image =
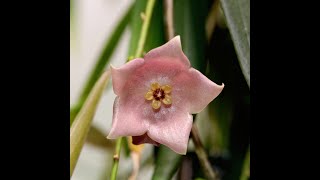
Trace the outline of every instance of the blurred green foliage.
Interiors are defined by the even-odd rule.
[[[149,27],[149,30],[143,50],[145,53],[154,48],[162,45],[166,42],[165,39],[164,29],[163,14],[163,5],[162,0],[157,0],[155,3],[154,8]],[[133,11],[130,21],[131,37],[129,44],[129,48],[128,57],[131,59],[135,54],[138,44],[142,27],[142,25],[143,19],[142,19],[145,9],[146,9],[147,1],[143,0],[136,0],[134,4]]]
[[[70,113],[70,127],[72,124],[74,119],[82,107],[89,94],[93,87],[93,86],[98,79],[106,68],[106,67],[110,60],[110,58],[114,51],[127,25],[130,19],[131,14],[132,10],[131,6],[124,15],[116,26],[114,30],[102,49],[98,59],[97,60],[86,81],[85,84],[76,104],[71,108]]]
[[[250,89],[250,0],[220,0],[226,19],[230,32],[238,57],[242,71]]]

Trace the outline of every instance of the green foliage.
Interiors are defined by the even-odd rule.
[[[221,3],[226,19],[228,25],[233,41],[240,63],[242,71],[250,89],[250,0],[221,0]]]
[[[240,176],[243,158],[249,141],[248,125],[249,119],[249,102],[244,100],[249,96],[249,88],[242,73],[233,42],[228,29],[224,29],[217,27],[212,38],[208,49],[210,52],[208,56],[209,60],[209,67],[208,77],[219,84],[224,83],[225,87],[221,94],[212,102],[208,105],[209,115],[213,131],[209,132],[209,136],[212,150],[214,154],[222,157],[227,162],[231,163],[230,167],[223,169],[226,175],[223,179],[238,179]]]
[[[163,29],[164,29],[163,18],[163,5],[162,0],[158,0],[156,1],[155,2],[155,7],[153,11],[146,40],[144,45],[143,52],[147,52],[152,49],[157,47],[165,43],[165,35]],[[147,1],[143,0],[136,0],[135,5],[134,3],[133,11],[130,22],[131,36],[131,38],[129,44],[129,50],[128,55],[129,59],[135,58],[137,57],[134,57],[137,49],[141,31],[142,29],[142,25],[143,21],[142,17],[145,12]]]
[[[182,49],[190,61],[192,66],[197,69],[203,73],[206,69],[206,58],[205,56],[206,44],[205,19],[208,13],[209,1],[205,0],[200,1],[188,0],[175,0],[173,5],[174,7],[174,24],[175,34],[181,36]]]
[[[242,172],[240,179],[241,180],[248,180],[250,176],[250,149],[248,146],[248,151],[247,151],[243,165]]]
[[[76,164],[78,159],[84,143],[90,128],[92,120],[94,116],[96,110],[97,104],[98,104],[104,89],[107,84],[110,77],[110,71],[107,71],[102,75],[93,88],[86,101],[85,102],[83,107],[75,118],[75,122],[73,124],[70,129],[70,177],[71,177]]]
[[[100,129],[93,125],[90,128],[88,135],[86,139],[86,142],[96,146],[97,147],[104,149],[109,149],[113,148],[115,144],[114,141],[107,141],[106,138],[107,135],[103,133],[102,132]]]
[[[106,42],[98,59],[97,60],[95,65],[90,74],[78,99],[78,101],[74,107],[70,109],[70,126],[72,125],[74,118],[77,114],[78,113],[91,90],[93,86],[97,80],[101,75],[105,69],[106,65],[109,63],[111,55],[112,55],[122,35],[124,30],[128,23],[129,22],[132,9],[132,7],[130,7],[116,26],[108,40]]]

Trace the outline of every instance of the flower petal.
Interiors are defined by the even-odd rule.
[[[150,122],[155,121],[159,121],[163,119],[176,119],[171,115],[179,112],[178,110],[187,113],[187,108],[183,101],[178,96],[174,96],[175,92],[174,86],[171,93],[172,103],[170,106],[164,105],[155,110],[152,106],[152,101],[145,99],[145,95],[150,89],[152,83],[157,82],[161,85],[172,84],[172,79],[178,74],[183,71],[187,72],[189,70],[185,66],[178,62],[173,62],[169,60],[163,60],[166,62],[164,63],[158,60],[145,62],[142,66],[139,66],[128,78],[122,88],[123,90],[116,106],[116,112],[114,113],[112,129],[109,136],[111,138],[115,138],[119,136],[139,136],[147,132]],[[129,65],[128,63],[123,66]]]
[[[220,94],[224,87],[224,84],[220,85],[218,85],[209,79],[197,70],[191,67],[187,73],[181,73],[177,76],[176,76],[174,80],[176,85],[174,86],[178,86],[180,91],[177,94],[182,97],[189,107],[188,112],[193,114],[201,112],[206,106]]]
[[[175,36],[174,38],[169,41],[165,44],[148,52],[144,57],[145,60],[147,61],[157,59],[164,59],[162,58],[169,59],[167,58],[174,60],[174,61],[178,61],[182,63],[189,68],[190,67],[190,63],[188,59],[183,52],[181,46],[180,36]]]
[[[193,120],[192,119],[192,115],[189,114],[185,112],[183,113],[182,111],[171,114],[171,118],[167,118],[161,119],[154,121],[154,120],[150,122],[149,130],[148,132],[148,136],[155,141],[161,144],[165,145],[177,153],[182,154],[186,154],[188,142]]]
[[[159,143],[151,139],[147,134],[146,132],[145,134],[144,134],[140,136],[132,136],[132,142],[135,146],[136,145],[147,143],[152,144],[156,146],[159,146]]]
[[[128,77],[129,77],[133,74],[136,69],[144,64],[144,59],[140,58],[138,58],[133,60],[132,60],[121,67],[120,68],[116,68],[111,65],[112,80],[114,93],[119,96],[122,94],[122,91],[127,81]]]
[[[121,136],[139,136],[143,134],[147,131],[147,125],[144,120],[139,118],[136,111],[125,108],[128,106],[124,106],[124,103],[122,99],[117,96],[114,102],[113,111],[112,127],[107,137],[109,139],[113,139],[117,138]]]

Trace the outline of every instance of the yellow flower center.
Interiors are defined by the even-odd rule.
[[[159,109],[161,105],[161,102],[165,104],[165,105],[169,105],[172,104],[172,100],[170,95],[168,94],[172,91],[172,87],[170,85],[166,85],[160,86],[160,84],[156,82],[154,83],[152,83],[151,86],[150,90],[145,94],[145,99],[148,100],[152,100],[152,102],[151,106],[155,109]]]

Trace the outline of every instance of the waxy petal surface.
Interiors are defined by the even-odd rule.
[[[139,58],[132,60],[123,66],[119,68],[114,68],[116,67],[111,66],[112,79],[113,89],[115,94],[119,96],[121,95],[122,91],[123,90],[128,78],[129,77],[130,77],[137,68],[143,65],[145,59]]]
[[[189,137],[190,132],[192,127],[193,118],[191,114],[180,112],[182,113],[176,113],[176,114],[173,119],[168,119],[157,121],[152,121],[149,128],[148,135],[150,138],[161,144],[165,145],[177,153],[182,154],[186,154]]]
[[[146,125],[144,121],[137,116],[136,115],[136,111],[131,111],[123,112],[124,108],[122,108],[122,104],[123,102],[120,97],[116,97],[113,108],[113,112],[112,127],[109,133],[107,138],[109,139],[113,139],[117,138],[121,136],[138,136],[144,134],[147,130],[147,123]]]
[[[157,59],[170,59],[174,61],[179,61],[189,68],[190,66],[190,62],[183,52],[181,47],[181,43],[180,36],[177,36],[173,38],[165,44],[148,52],[144,57],[145,60],[147,61]]]
[[[204,109],[209,103],[219,95],[224,87],[224,84],[218,85],[210,80],[205,76],[195,69],[190,67],[190,62],[182,51],[181,46],[180,37],[177,36],[165,44],[152,50],[145,55],[144,59],[138,58],[133,60],[119,68],[112,67],[112,76],[114,93],[119,96],[115,99],[112,127],[108,137],[112,139],[122,136],[133,136],[133,143],[136,144],[148,143],[156,145],[163,144],[180,154],[186,154],[189,137],[192,125],[192,113],[198,113]],[[162,99],[160,107],[154,108],[151,105],[154,100],[152,94],[158,87],[163,87],[167,94],[167,99]],[[157,88],[150,86],[155,83],[158,83]]]
[[[188,103],[188,108],[186,111],[192,114],[198,113],[202,111],[206,106],[220,94],[224,87],[224,84],[220,85],[218,85],[199,72],[199,71],[193,68],[189,68],[188,72],[181,73],[176,76],[173,80],[175,85],[180,88],[176,89],[176,91],[178,91],[179,96],[183,98],[183,100],[187,105]]]

